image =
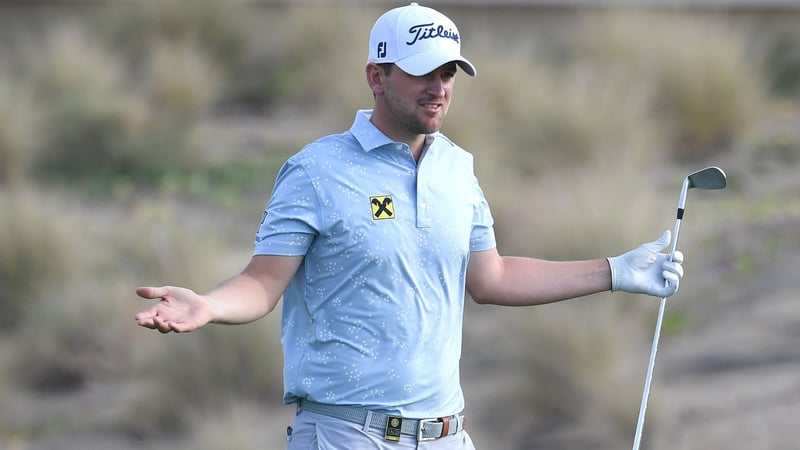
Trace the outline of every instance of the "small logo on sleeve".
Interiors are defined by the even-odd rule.
[[[393,219],[395,216],[393,201],[391,195],[387,195],[383,196],[376,196],[370,197],[372,212],[372,217],[374,220]]]

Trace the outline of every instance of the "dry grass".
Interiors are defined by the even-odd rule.
[[[172,167],[196,167],[201,160],[193,134],[199,121],[220,96],[222,70],[190,41],[153,41],[145,61],[137,68],[135,63],[124,59],[83,25],[66,22],[46,31],[42,42],[29,47],[25,53],[32,86],[31,91],[42,114],[42,142],[34,164],[49,175],[61,179],[84,181],[91,178],[112,179],[121,176],[144,176],[152,179]]]
[[[362,42],[377,14],[371,14],[371,9],[367,8],[363,11],[335,6],[310,7],[306,5],[295,7],[291,5],[265,38],[278,58],[272,60],[270,70],[267,74],[277,95],[276,107],[294,112],[298,111],[305,117],[311,116],[315,120],[325,120],[326,116],[333,115],[336,127],[348,126],[352,119],[351,112],[371,102],[371,94],[366,84],[363,68],[366,60],[366,46],[349,46],[341,43]]]
[[[155,109],[167,111],[171,115],[191,118],[204,112],[219,98],[222,71],[198,48],[198,44],[187,42],[172,43],[168,41],[162,41],[155,44],[148,62],[148,90]]]
[[[82,262],[78,255],[78,251],[70,237],[70,229],[54,221],[58,217],[48,205],[44,203],[38,193],[22,189],[10,191],[0,191],[0,228],[3,232],[0,236],[0,324],[5,333],[24,328],[23,314],[27,305],[35,302],[43,289],[69,281],[75,274],[76,265]]]
[[[725,23],[688,17],[684,14],[618,13],[586,19],[587,24],[575,38],[576,59],[589,61],[602,70],[617,71],[646,79],[653,85],[656,96],[654,108],[661,126],[669,130],[669,141],[677,159],[698,161],[727,150],[754,125],[762,113],[765,83],[758,78],[757,67],[748,52],[749,46],[741,30]]]
[[[29,92],[24,89],[23,84],[7,73],[0,72],[0,185],[12,186],[22,184],[28,176],[40,138],[38,134],[40,117]]]

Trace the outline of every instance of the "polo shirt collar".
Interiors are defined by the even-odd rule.
[[[397,143],[388,137],[373,124],[370,120],[372,113],[371,109],[357,110],[354,122],[350,130],[352,134],[364,150],[368,152],[374,149],[388,145],[393,145]],[[430,146],[438,133],[434,133],[426,136],[426,147]]]

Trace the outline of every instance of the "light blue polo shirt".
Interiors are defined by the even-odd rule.
[[[459,377],[466,270],[471,251],[484,251],[496,246],[491,213],[474,173],[472,156],[440,133],[431,134],[418,165],[406,144],[392,141],[370,122],[371,110],[358,111],[353,126],[345,133],[324,137],[304,147],[282,166],[255,239],[254,254],[306,256],[283,296],[282,340],[285,362],[284,370],[285,400],[288,404],[304,397],[320,403],[354,405],[381,412],[412,418],[437,417],[457,413],[465,407]]]

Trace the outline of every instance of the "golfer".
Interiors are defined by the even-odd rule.
[[[558,262],[531,258],[502,256],[498,253],[490,208],[474,174],[472,156],[440,132],[452,98],[457,73],[476,74],[475,66],[461,54],[462,36],[454,23],[438,11],[413,3],[385,12],[372,27],[365,76],[374,97],[373,109],[357,111],[350,130],[309,143],[282,166],[255,237],[254,255],[244,270],[203,295],[181,287],[139,287],[136,292],[143,298],[160,300],[153,307],[136,315],[137,324],[163,333],[192,331],[208,323],[245,324],[272,312],[283,297],[281,337],[284,355],[284,402],[297,404],[297,416],[287,438],[288,449],[400,449],[405,448],[474,449],[466,429],[465,406],[459,379],[464,301],[467,293],[478,303],[515,306],[544,304],[609,290],[670,296],[677,290],[682,271],[680,252],[673,263],[663,252],[671,237],[668,230],[657,240],[617,257],[580,261]]]

